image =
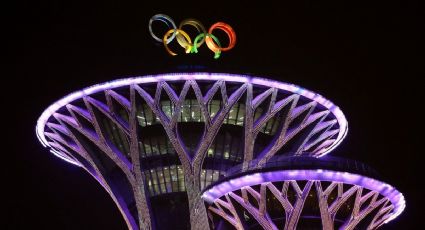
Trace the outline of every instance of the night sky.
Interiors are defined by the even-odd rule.
[[[9,137],[3,140],[3,145],[9,147],[3,152],[3,177],[7,180],[3,187],[6,216],[1,229],[14,229],[126,229],[126,225],[112,200],[99,184],[86,172],[55,157],[42,147],[35,135],[36,121],[46,107],[67,94],[93,84],[130,76],[181,71],[187,68],[203,71],[251,74],[296,84],[321,94],[332,101],[342,109],[349,123],[349,132],[343,143],[331,154],[362,161],[377,169],[388,183],[396,187],[405,195],[407,207],[403,215],[381,229],[418,229],[419,213],[423,210],[424,192],[423,171],[419,167],[424,148],[419,149],[419,126],[424,102],[420,100],[424,90],[418,79],[424,77],[423,51],[418,47],[425,40],[419,35],[423,28],[424,10],[419,3],[409,1],[377,3],[369,1],[279,1],[275,4],[258,1],[254,4],[234,1],[231,5],[214,1],[197,1],[193,3],[179,1],[169,4],[156,0],[146,5],[143,1],[77,1],[20,1],[10,12],[12,17],[5,21],[11,28],[13,42],[2,44],[13,51],[11,56],[13,72],[10,84],[3,84],[3,91],[8,92],[3,98],[3,110],[7,116],[3,120],[4,132]],[[182,55],[171,57],[150,38],[147,25],[150,17],[157,13],[169,14],[177,23],[188,17],[198,18],[207,27],[218,21],[223,21],[233,26],[238,40],[235,49],[223,53],[219,60],[214,60],[210,51],[204,45],[198,55]]]

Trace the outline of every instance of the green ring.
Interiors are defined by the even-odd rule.
[[[216,42],[219,47],[220,48],[221,48],[221,45],[217,37],[212,34],[204,33],[200,33],[194,40],[193,46],[191,50],[191,53],[198,53],[197,46],[198,41],[206,36],[210,36]],[[214,53],[214,59],[218,59],[220,57],[221,53],[221,52],[219,49],[219,51]]]

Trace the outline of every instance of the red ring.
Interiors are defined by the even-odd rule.
[[[236,42],[236,34],[231,26],[225,23],[221,22],[217,22],[211,26],[208,32],[210,35],[214,29],[219,29],[225,32],[229,38],[229,44],[228,46],[223,48],[218,46],[213,40],[211,37],[207,36],[205,40],[208,47],[208,48],[214,52],[223,51],[227,51],[231,49],[235,46]]]

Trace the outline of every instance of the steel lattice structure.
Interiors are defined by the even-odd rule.
[[[204,229],[214,228],[211,215],[206,208],[205,201],[211,202],[207,209],[226,220],[238,230],[245,226],[232,205],[236,201],[252,214],[264,229],[277,229],[265,215],[263,191],[269,189],[282,204],[291,221],[285,224],[285,229],[294,229],[298,223],[299,202],[292,204],[286,202],[284,190],[279,189],[270,181],[262,181],[258,183],[235,187],[216,197],[212,195],[216,189],[223,185],[232,168],[239,167],[244,172],[266,168],[271,159],[282,156],[299,156],[320,157],[325,155],[337,146],[346,135],[348,128],[345,118],[340,109],[322,96],[294,85],[241,75],[198,73],[180,73],[130,78],[97,85],[69,95],[50,106],[39,118],[36,130],[40,141],[58,157],[84,168],[107,190],[121,211],[130,229],[164,229],[165,225],[159,221],[164,212],[186,213],[169,207],[187,206],[188,224],[181,228]],[[385,205],[370,226],[374,228],[401,211],[401,206],[374,188],[365,195],[361,189],[367,185],[341,181],[333,182],[323,191],[320,180],[305,178],[307,185],[302,189],[297,185],[299,179],[280,178],[285,187],[292,185],[301,197],[315,186],[319,197],[327,196],[333,189],[338,191],[339,202],[350,195],[340,189],[343,184],[353,185],[350,194],[357,194],[356,203],[352,213],[353,220],[345,225],[348,229],[354,227],[357,220],[365,214],[358,207],[365,198],[374,197],[369,206]],[[322,198],[320,205],[323,227],[327,229],[334,217],[338,205],[325,203]],[[261,207],[256,209],[247,200],[247,193],[253,195]],[[260,192],[250,186],[261,186]],[[237,195],[236,190],[240,190],[243,195]],[[385,196],[377,200],[379,194]]]
[[[204,194],[204,198],[210,203],[209,209],[211,222],[216,222],[215,227],[224,223],[215,221],[212,214],[216,215],[236,229],[257,229],[298,229],[307,226],[298,225],[299,222],[309,222],[308,218],[318,218],[323,229],[358,229],[358,224],[362,223],[361,229],[375,229],[399,215],[405,207],[404,198],[398,191],[389,185],[371,178],[352,173],[318,169],[300,169],[296,170],[282,170],[253,173],[211,186]],[[315,213],[311,214],[313,209],[317,209]],[[245,211],[245,215],[240,214]],[[246,213],[250,215],[246,218]],[[307,213],[302,216],[301,213]]]

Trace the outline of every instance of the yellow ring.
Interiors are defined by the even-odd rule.
[[[189,35],[187,33],[180,29],[171,29],[165,33],[164,37],[163,38],[163,43],[166,50],[170,55],[175,56],[178,54],[176,53],[172,52],[168,46],[167,41],[169,36],[175,32],[176,32],[176,36],[180,34],[185,38],[187,43],[190,44],[192,44],[192,42]],[[186,53],[190,52],[191,46],[187,46],[189,47],[183,47],[186,49]],[[189,52],[188,50],[189,48]]]

